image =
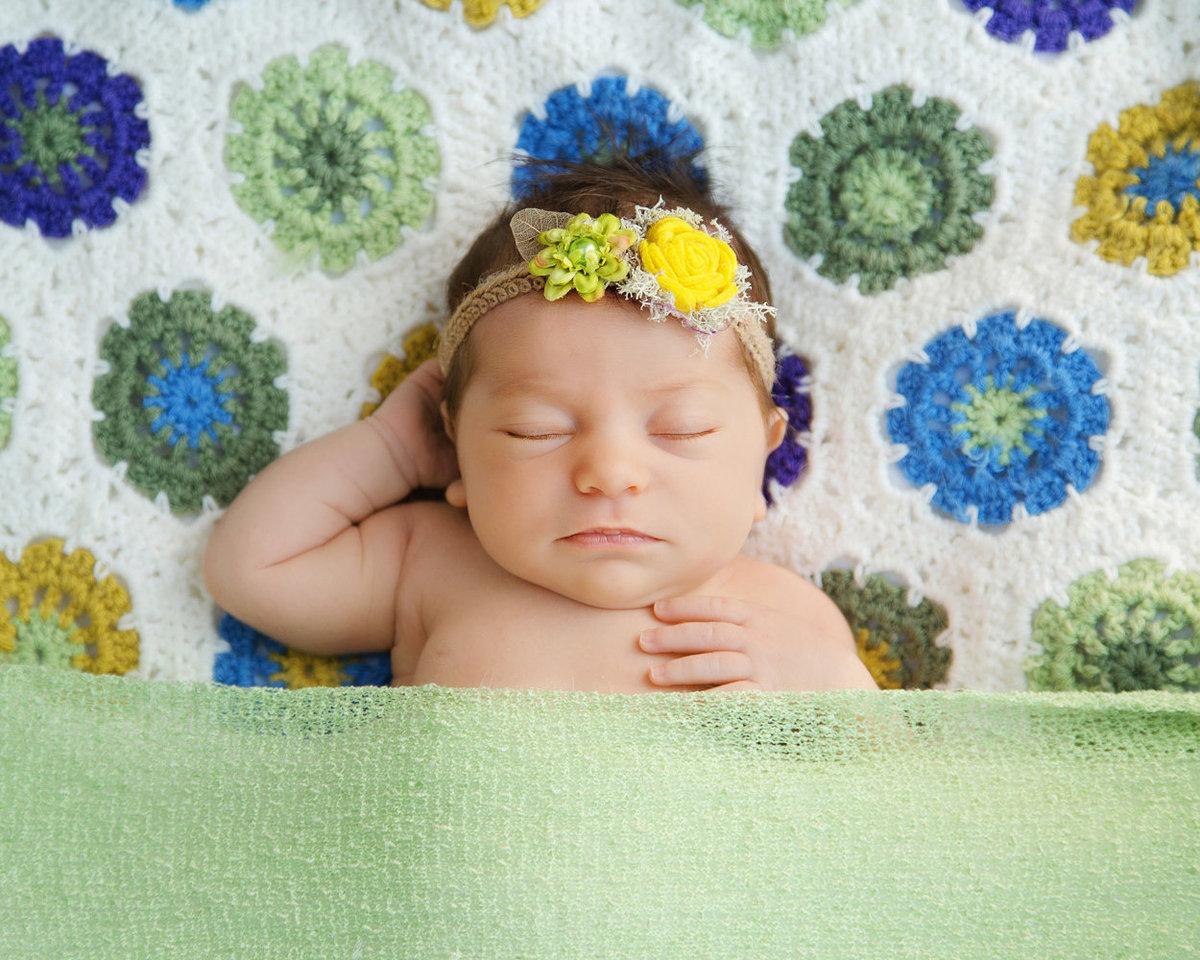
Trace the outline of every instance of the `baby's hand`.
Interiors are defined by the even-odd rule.
[[[804,688],[807,679],[823,673],[818,658],[829,649],[828,644],[803,642],[794,614],[736,599],[706,596],[683,596],[655,602],[653,612],[666,625],[642,632],[638,643],[644,652],[678,654],[675,658],[658,663],[649,671],[650,682],[662,686],[709,685],[726,690],[751,689],[774,690]]]
[[[432,359],[423,363],[399,384],[368,419],[387,445],[398,470],[413,488],[421,487],[443,489],[459,476],[455,449],[443,428],[440,410],[443,375],[437,361]]]

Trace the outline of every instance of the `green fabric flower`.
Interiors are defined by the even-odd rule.
[[[373,261],[387,254],[403,242],[402,227],[421,227],[433,211],[433,196],[423,183],[438,173],[440,162],[435,140],[420,132],[433,122],[427,102],[413,90],[393,91],[394,71],[368,59],[350,66],[345,51],[328,46],[313,53],[305,67],[292,56],[275,61],[264,71],[261,91],[244,85],[234,98],[231,115],[244,129],[228,137],[225,162],[246,179],[231,188],[240,206],[258,221],[274,221],[273,241],[283,250],[303,258],[318,250],[323,269],[343,272],[352,267],[360,249]]]
[[[574,216],[564,227],[543,231],[537,237],[543,248],[529,263],[530,274],[546,278],[544,293],[547,300],[556,301],[574,289],[586,302],[593,302],[602,296],[608,283],[623,280],[630,269],[623,255],[637,237],[631,229],[622,229],[618,218],[608,213],[594,220],[586,214]]]
[[[280,454],[272,433],[287,428],[288,396],[273,383],[286,370],[282,350],[271,341],[254,342],[255,321],[247,314],[229,305],[214,313],[208,292],[176,290],[166,304],[152,291],[137,298],[129,309],[129,325],[113,324],[101,343],[100,354],[110,369],[95,380],[92,400],[105,417],[92,425],[96,443],[111,463],[127,463],[125,480],[150,498],[164,492],[174,513],[198,511],[206,494],[222,505],[229,504],[250,478]]]
[[[898,279],[945,268],[947,255],[967,253],[983,234],[973,215],[988,208],[993,198],[993,177],[979,172],[979,167],[993,155],[987,140],[977,128],[958,129],[960,111],[951,102],[931,97],[916,107],[908,87],[892,87],[875,94],[867,111],[855,100],[846,100],[821,118],[822,137],[801,133],[791,146],[791,163],[800,169],[801,177],[789,188],[785,202],[788,217],[784,230],[786,244],[800,257],[822,256],[818,273],[841,284],[857,274],[861,293],[875,293],[891,288]]]
[[[1200,573],[1184,570],[1167,577],[1163,563],[1149,559],[1137,559],[1120,567],[1115,581],[1099,570],[1078,579],[1067,588],[1067,607],[1046,600],[1033,616],[1032,637],[1044,652],[1028,660],[1026,672],[1032,690],[1082,690],[1112,692],[1157,689],[1179,692],[1200,691]]]

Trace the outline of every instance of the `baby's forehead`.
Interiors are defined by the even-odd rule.
[[[690,338],[681,349],[658,348],[634,341],[627,352],[622,351],[619,334],[602,350],[588,349],[595,344],[575,343],[569,335],[550,344],[540,343],[530,350],[528,341],[523,341],[518,349],[482,350],[477,356],[476,376],[488,383],[493,394],[513,397],[558,392],[588,392],[620,390],[655,398],[712,393],[726,394],[732,389],[753,389],[753,381],[735,343],[710,343],[706,352]]]
[[[653,368],[654,374],[681,381],[722,379],[746,366],[738,340],[732,329],[702,336],[678,322],[653,321],[638,304],[618,296],[606,295],[601,302],[589,304],[572,297],[552,304],[532,294],[499,305],[481,318],[472,332],[473,356],[499,372],[562,367],[583,371],[616,360],[642,368]]]

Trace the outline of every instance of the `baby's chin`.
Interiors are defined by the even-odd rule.
[[[705,573],[670,581],[660,578],[632,577],[628,578],[610,577],[572,579],[550,576],[529,578],[529,582],[581,604],[598,609],[618,611],[649,608],[657,601],[682,595],[695,590],[709,579],[709,571]]]

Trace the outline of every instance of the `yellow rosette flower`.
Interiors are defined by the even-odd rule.
[[[674,217],[665,217],[652,225],[638,248],[643,268],[654,276],[662,289],[673,295],[675,308],[688,315],[697,309],[716,307],[728,301],[738,293],[735,277],[738,265],[735,253],[727,243],[691,226],[681,219]]]

